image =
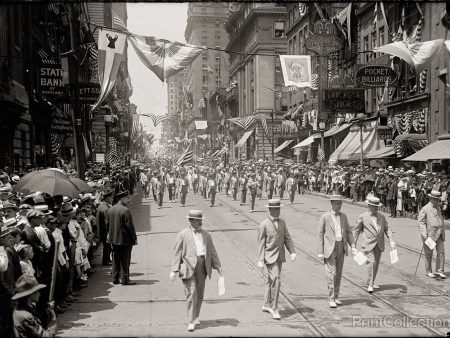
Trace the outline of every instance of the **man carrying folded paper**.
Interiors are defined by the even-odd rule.
[[[363,234],[363,240],[362,247],[367,258],[366,264],[368,271],[368,278],[367,282],[368,286],[367,292],[372,293],[374,289],[378,289],[380,287],[374,284],[378,269],[381,255],[385,247],[384,236],[385,234],[390,241],[390,245],[392,249],[395,249],[395,242],[393,241],[392,232],[384,215],[378,212],[378,208],[383,205],[380,202],[379,198],[371,197],[367,199],[369,211],[361,214],[354,229],[354,238],[356,243],[361,233]]]
[[[433,249],[436,248],[437,255],[436,260],[436,271],[438,276],[445,279],[446,275],[444,274],[445,256],[444,244],[445,238],[445,234],[444,221],[441,209],[439,205],[441,194],[439,191],[433,190],[429,195],[429,203],[424,206],[420,211],[418,217],[419,227],[422,240],[424,242],[423,247],[425,255],[425,268],[428,277],[435,278],[435,274],[432,273],[432,263]]]
[[[329,296],[329,304],[332,309],[342,304],[338,298],[341,280],[344,261],[344,255],[348,255],[348,249],[347,245],[351,246],[353,255],[357,254],[353,238],[353,234],[346,215],[341,212],[343,197],[340,195],[331,195],[330,200],[332,210],[327,212],[320,217],[318,232],[319,237],[318,258],[324,258],[325,272],[328,286]]]

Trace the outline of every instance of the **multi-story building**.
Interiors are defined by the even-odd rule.
[[[282,91],[283,83],[279,54],[286,54],[287,46],[285,33],[287,16],[287,11],[284,4],[272,3],[242,3],[233,5],[228,16],[225,26],[231,40],[226,48],[240,53],[230,53],[230,82],[234,84],[234,88],[229,90],[226,99],[229,106],[226,110],[233,110],[231,116],[245,117],[251,115],[258,115],[254,131],[244,143],[242,139],[244,132],[241,128],[231,125],[229,131],[231,138],[229,148],[233,150],[230,157],[232,159],[240,158],[241,153],[247,158],[260,158],[264,156],[271,157],[274,148],[285,141],[276,128],[280,128],[283,114],[287,112],[288,104],[286,96],[279,97],[276,92]],[[275,130],[272,141],[265,138],[260,117],[265,116],[269,130]],[[243,145],[236,147],[238,143]]]
[[[166,113],[166,120],[164,120],[166,128],[164,134],[164,138],[168,140],[174,140],[175,137],[184,137],[184,133],[181,127],[181,114],[183,107],[183,88],[186,71],[184,70],[173,75],[166,80],[167,84],[167,103],[168,110]]]
[[[186,70],[185,82],[184,84],[189,90],[191,107],[185,107],[182,113],[183,125],[188,132],[190,138],[194,137],[199,133],[204,133],[205,130],[196,131],[195,122],[200,120],[207,121],[209,125],[214,123],[213,117],[208,98],[220,88],[225,87],[228,82],[229,57],[227,53],[223,52],[228,43],[228,35],[224,27],[229,5],[226,3],[207,3],[193,2],[188,4],[188,14],[187,25],[185,31],[185,36],[186,42],[190,44],[211,47],[203,52]],[[206,151],[207,147],[199,146],[203,143],[198,143],[199,145],[196,150],[198,156],[202,156]],[[210,128],[205,131],[210,134]]]

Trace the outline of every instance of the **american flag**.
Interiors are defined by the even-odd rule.
[[[118,165],[122,163],[122,161],[119,156],[118,154],[117,147],[117,143],[115,138],[114,137],[110,137],[109,140],[109,150],[106,154],[105,158],[106,162],[110,164],[111,165]]]
[[[249,129],[251,125],[253,125],[255,122],[255,116],[247,116],[249,117],[241,118],[233,118],[228,120],[239,126],[245,130]]]
[[[45,64],[55,64],[55,61],[51,60],[49,55],[48,54],[44,49],[40,48],[37,52],[40,58],[42,63]]]
[[[59,15],[60,13],[59,4],[57,3],[52,3],[47,5],[48,10],[52,11],[54,14]]]
[[[179,166],[181,166],[188,163],[193,160],[193,153],[192,146],[193,144],[192,140],[191,140],[189,145],[180,157],[176,164]]]
[[[135,140],[137,137],[139,133],[140,128],[139,115],[132,115],[132,121],[133,119],[131,134],[131,140]]]
[[[113,17],[113,27],[111,28],[124,31],[128,31],[127,27],[123,19],[118,16],[114,11],[112,11]]]
[[[132,35],[129,38],[134,49],[141,60],[149,69],[155,73],[158,78],[162,81],[184,69],[192,63],[206,48],[204,47],[189,45],[151,37]]]
[[[265,114],[263,114],[265,113],[261,114],[261,118],[263,130],[265,135],[267,138],[270,144],[271,142],[268,129],[266,118]]]
[[[324,161],[325,157],[324,151],[323,150],[319,144],[319,146],[317,158],[317,160],[321,162],[322,161]]]
[[[151,113],[145,113],[140,115],[145,116],[146,116],[151,118],[155,127],[161,122],[165,119],[166,119],[166,116],[164,115],[155,115]]]
[[[319,89],[318,82],[318,74],[316,73],[317,74],[312,74],[311,79],[311,89],[313,90],[317,90]]]

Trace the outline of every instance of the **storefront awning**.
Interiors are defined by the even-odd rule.
[[[358,160],[360,157],[360,147],[361,143],[360,138],[360,131],[350,131],[346,138],[342,142],[330,156],[329,161],[331,163],[337,162],[339,160]],[[363,150],[364,154],[370,153],[385,147],[384,141],[379,139],[376,128],[376,122],[371,122],[372,130],[370,131],[363,132]]]
[[[390,157],[396,157],[395,152],[395,148],[392,146],[387,146],[389,147],[385,147],[372,152],[367,155],[366,158],[371,159],[376,159]]]
[[[425,147],[419,151],[412,155],[402,160],[405,161],[424,161],[433,160],[450,159],[450,134],[439,136],[437,141]]]
[[[288,140],[284,142],[274,150],[274,153],[277,153],[281,151],[285,148],[291,143],[294,141],[292,140]]]
[[[308,146],[313,143],[316,139],[320,139],[321,137],[320,133],[319,133],[312,135],[307,138],[296,145],[291,149],[296,149],[302,147]]]
[[[350,127],[350,125],[349,123],[345,123],[339,126],[338,125],[331,128],[327,131],[324,133],[324,137],[328,137],[333,136]]]
[[[235,146],[235,148],[237,148],[243,146],[247,140],[253,132],[255,130],[252,130],[245,132],[243,136],[241,138],[237,143]]]

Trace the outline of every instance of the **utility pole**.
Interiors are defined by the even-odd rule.
[[[72,118],[73,122],[74,138],[77,170],[77,174],[80,179],[84,180],[85,176],[85,154],[82,123],[82,115],[79,94],[79,64],[75,52],[79,44],[79,36],[75,35],[79,32],[79,27],[74,14],[73,8],[74,4],[69,4],[69,24],[71,48],[69,59],[70,79],[70,86],[72,94],[72,110],[73,114]]]

